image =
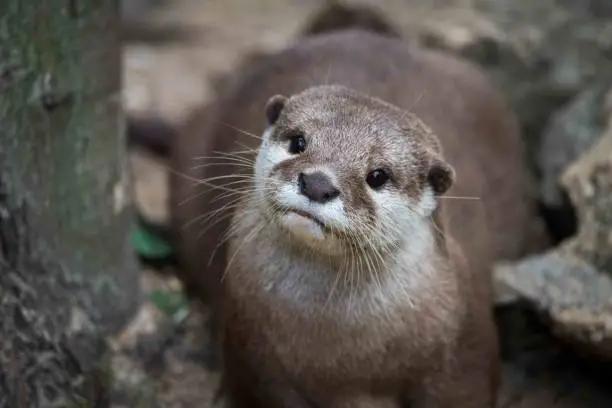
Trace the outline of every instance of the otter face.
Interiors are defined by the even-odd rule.
[[[265,107],[268,123],[256,161],[255,172],[257,198],[264,213],[272,223],[288,233],[290,237],[320,252],[339,255],[357,249],[374,249],[380,255],[415,237],[416,242],[431,226],[431,216],[436,206],[436,196],[444,193],[452,184],[454,173],[451,167],[441,160],[437,152],[437,141],[418,119],[386,103],[338,86],[322,86],[313,88],[288,98],[278,95],[271,98]]]

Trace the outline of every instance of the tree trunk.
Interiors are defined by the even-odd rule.
[[[136,309],[139,302],[137,265],[129,244],[131,213],[129,206],[129,188],[120,115],[120,49],[118,41],[118,5],[116,1],[76,0],[0,0],[0,408],[43,407],[62,400],[62,406],[106,406],[108,381],[104,338],[121,327]]]

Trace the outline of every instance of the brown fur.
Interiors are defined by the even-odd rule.
[[[387,18],[380,13],[378,9],[363,5],[353,4],[349,6],[340,1],[332,0],[319,10],[307,21],[302,30],[302,36],[308,36],[317,34],[356,28],[365,30],[389,37],[400,37],[399,30],[390,23]]]
[[[261,60],[242,74],[236,86],[205,112],[196,113],[184,128],[174,149],[173,212],[179,240],[179,259],[186,260],[183,276],[209,298],[216,299],[228,258],[232,259],[223,288],[225,383],[236,407],[389,407],[412,406],[461,408],[491,406],[498,380],[497,345],[491,314],[489,270],[494,259],[514,259],[528,251],[534,240],[528,225],[534,218],[533,196],[524,171],[524,157],[516,118],[483,74],[472,66],[453,57],[421,50],[409,50],[399,41],[355,30],[309,38],[285,51]],[[480,197],[479,201],[439,198],[441,210],[436,215],[439,251],[429,261],[438,279],[421,303],[421,313],[414,313],[406,304],[390,326],[364,317],[357,326],[346,325],[342,320],[322,317],[310,319],[322,305],[312,303],[310,311],[299,311],[263,292],[257,265],[283,265],[282,244],[268,231],[255,236],[234,256],[249,227],[265,222],[254,215],[238,222],[231,249],[218,243],[226,233],[233,207],[218,211],[225,205],[232,205],[240,195],[228,196],[224,188],[249,187],[250,179],[215,179],[216,189],[185,179],[208,180],[229,175],[250,174],[253,169],[227,159],[193,161],[195,156],[257,148],[259,140],[247,134],[261,135],[266,123],[264,108],[271,95],[295,95],[311,86],[335,83],[381,99],[405,111],[411,110],[426,126],[413,133],[422,150],[436,151],[435,139],[418,140],[429,127],[443,148],[443,157],[456,171],[456,181],[446,195]],[[210,222],[183,227],[185,223],[212,211],[217,211]],[[354,109],[358,114],[365,112],[359,104],[337,105],[330,99],[329,109]],[[326,273],[325,266],[319,264],[303,273]],[[422,166],[421,176],[431,174],[431,160]],[[414,195],[420,191],[412,183],[407,188]],[[192,167],[207,162],[208,167]],[[212,264],[207,264],[214,249]],[[342,154],[333,159],[343,161]]]

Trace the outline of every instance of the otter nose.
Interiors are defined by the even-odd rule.
[[[300,173],[298,177],[298,181],[300,193],[307,197],[311,200],[320,203],[325,203],[339,196],[340,192],[333,184],[331,180],[322,172],[315,172],[311,174]]]

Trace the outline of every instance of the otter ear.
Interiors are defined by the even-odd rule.
[[[287,99],[285,96],[279,95],[275,95],[270,98],[266,104],[265,109],[266,116],[268,121],[269,125],[274,125],[279,118],[280,114],[284,107]]]
[[[455,171],[451,166],[440,158],[437,157],[432,160],[427,177],[428,183],[430,184],[436,195],[441,195],[447,192],[453,184],[455,180]]]

